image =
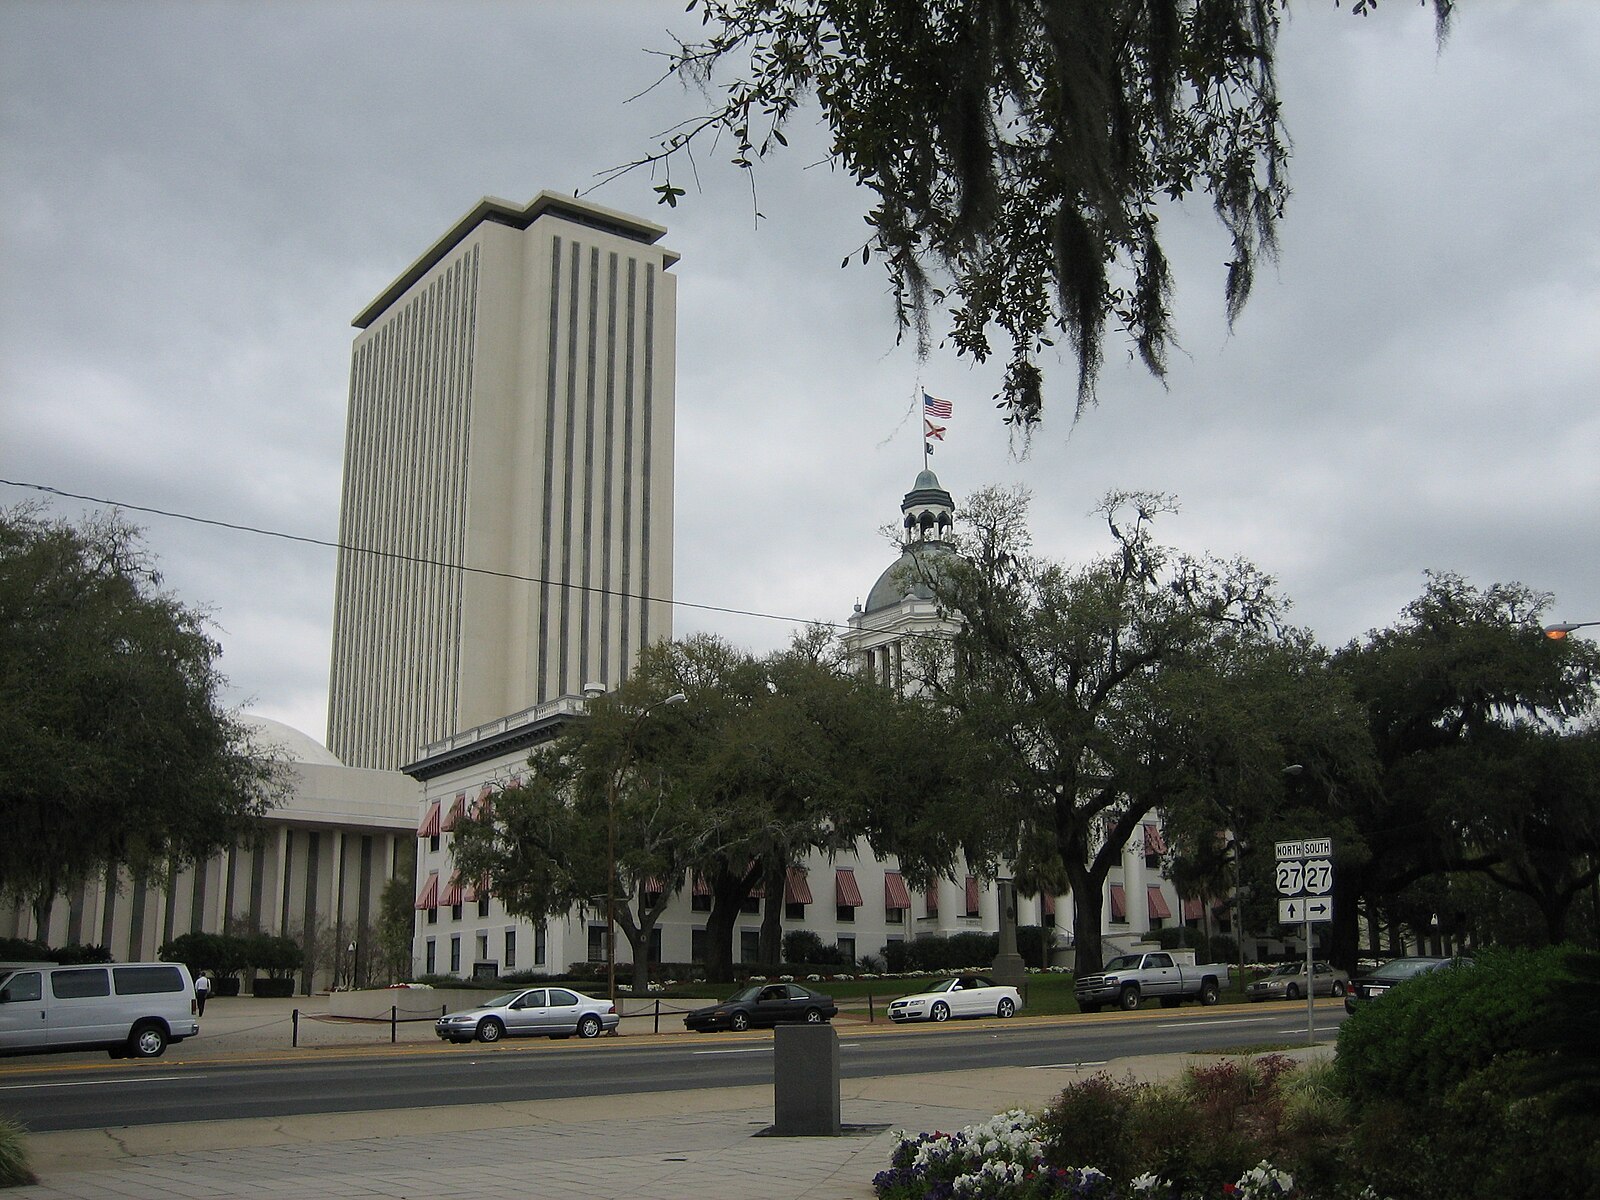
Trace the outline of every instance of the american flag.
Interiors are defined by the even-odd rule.
[[[952,418],[952,403],[948,400],[935,397],[923,391],[923,401],[926,416],[947,420]]]

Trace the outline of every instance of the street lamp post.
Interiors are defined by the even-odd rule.
[[[617,766],[608,779],[607,805],[608,811],[608,838],[607,925],[606,943],[608,990],[609,1001],[615,1010],[617,1000],[615,969],[616,858],[616,812],[618,792],[631,755],[635,738],[644,721],[652,711],[660,707],[685,703],[688,697],[679,691],[640,710],[625,735]]]
[[[1589,622],[1566,623],[1555,624],[1544,627],[1542,631],[1546,638],[1552,640],[1564,640],[1574,631],[1584,628],[1600,626],[1600,621],[1587,621]]]

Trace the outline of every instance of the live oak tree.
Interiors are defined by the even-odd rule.
[[[1365,710],[1378,766],[1375,787],[1348,792],[1334,804],[1348,847],[1335,873],[1334,928],[1336,954],[1354,958],[1358,901],[1372,910],[1431,919],[1427,906],[1412,903],[1417,892],[1456,872],[1481,872],[1535,901],[1544,916],[1549,937],[1559,938],[1572,897],[1593,879],[1599,818],[1592,773],[1594,724],[1600,713],[1600,649],[1586,639],[1551,642],[1540,630],[1552,597],[1519,584],[1497,584],[1481,590],[1453,573],[1429,574],[1423,593],[1408,605],[1397,622],[1339,650],[1334,663]]]
[[[1255,694],[1263,676],[1284,669],[1270,662],[1281,610],[1270,580],[1246,562],[1185,555],[1156,542],[1151,525],[1174,505],[1166,497],[1113,493],[1100,508],[1113,542],[1109,554],[1074,568],[1032,555],[1024,495],[990,489],[966,504],[956,550],[929,572],[928,584],[961,626],[949,648],[926,644],[917,656],[919,686],[953,711],[974,745],[986,747],[993,859],[1010,861],[1022,890],[1072,891],[1078,969],[1095,970],[1102,964],[1103,888],[1126,847],[1152,813],[1176,814],[1193,808],[1208,836],[1224,829],[1230,813],[1259,793],[1276,789],[1285,753],[1283,719]]]
[[[832,136],[830,159],[873,196],[861,261],[877,254],[888,268],[900,330],[914,330],[921,353],[929,346],[929,309],[949,300],[954,346],[980,363],[990,357],[994,332],[1010,345],[1001,399],[1007,421],[1029,428],[1045,405],[1041,359],[1064,336],[1077,358],[1077,411],[1092,401],[1108,325],[1121,328],[1150,372],[1163,377],[1169,345],[1171,271],[1159,231],[1163,206],[1198,195],[1208,198],[1231,244],[1223,284],[1230,322],[1247,301],[1258,264],[1276,253],[1278,224],[1288,197],[1288,141],[1275,73],[1276,37],[1288,0],[689,0],[704,23],[702,39],[679,40],[668,71],[704,88],[708,111],[667,131],[657,150],[607,175],[647,166],[664,174],[655,192],[670,206],[686,193],[672,172],[704,141],[730,145],[733,164],[747,171],[786,141],[785,124],[813,100]],[[1442,38],[1454,0],[1431,0]],[[1365,14],[1377,0],[1354,0],[1352,10]]]
[[[281,799],[287,786],[281,765],[252,745],[246,727],[220,704],[219,646],[208,633],[205,617],[166,593],[136,530],[114,515],[90,518],[76,527],[25,506],[0,512],[0,812],[8,835],[0,841],[0,891],[33,904],[41,928],[47,927],[54,898],[61,890],[126,866],[136,877],[157,879],[253,835],[259,818]]]

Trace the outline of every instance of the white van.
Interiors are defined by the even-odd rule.
[[[0,968],[0,1055],[105,1048],[113,1058],[161,1056],[167,1045],[198,1033],[197,1007],[193,981],[185,964],[153,962],[147,963],[76,965],[7,965]]]

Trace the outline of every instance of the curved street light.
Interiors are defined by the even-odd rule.
[[[616,874],[616,805],[622,777],[625,772],[631,756],[636,735],[649,714],[658,708],[686,703],[688,697],[682,692],[677,692],[640,710],[626,733],[616,768],[608,779],[607,805],[608,809],[608,858],[606,951],[607,957],[608,997],[614,1010],[616,1005],[615,950]]]
[[[1564,640],[1574,631],[1587,627],[1600,626],[1600,621],[1587,621],[1589,622],[1566,623],[1555,624],[1544,627],[1542,631],[1545,638],[1552,640]]]

